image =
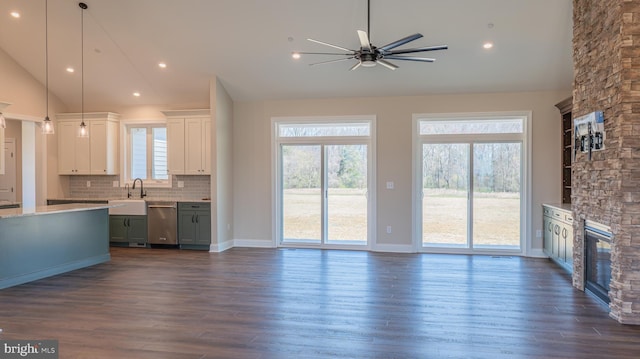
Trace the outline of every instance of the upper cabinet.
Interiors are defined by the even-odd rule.
[[[192,110],[166,111],[162,112],[167,116],[167,147],[168,169],[169,174],[174,175],[211,175],[211,119],[210,110],[205,110]]]
[[[114,175],[119,173],[118,158],[118,133],[120,116],[114,113],[106,112],[99,113],[84,113],[84,120],[89,129],[89,138],[83,138],[76,136],[83,116],[78,113],[57,114],[58,128],[57,132],[58,140],[58,174],[63,175]]]

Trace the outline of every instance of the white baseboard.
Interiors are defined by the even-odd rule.
[[[546,255],[542,249],[531,249],[527,256],[527,257],[540,258],[547,258],[549,257],[547,254]]]
[[[244,239],[237,239],[233,240],[233,246],[236,247],[242,247],[263,248],[275,248],[273,241],[269,240]]]
[[[405,245],[387,244],[374,244],[371,249],[371,251],[376,252],[380,252],[401,253],[415,253],[413,245],[409,244]]]
[[[210,247],[210,252],[219,253],[234,247],[233,246],[234,242],[231,240],[216,244],[211,244]]]

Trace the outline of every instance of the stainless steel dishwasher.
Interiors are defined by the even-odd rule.
[[[151,245],[157,244],[168,245],[177,245],[177,203],[168,201],[147,201],[148,238],[148,243]]]

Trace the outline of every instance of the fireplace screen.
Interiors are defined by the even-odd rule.
[[[585,225],[585,288],[604,301],[609,304],[609,298],[608,293],[610,288],[611,270],[611,243],[612,235],[607,227],[587,221]]]

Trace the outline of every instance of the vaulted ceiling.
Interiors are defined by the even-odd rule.
[[[305,40],[311,38],[353,49],[360,48],[356,31],[367,29],[367,0],[88,0],[82,30],[78,0],[48,0],[49,89],[73,111],[80,111],[82,34],[84,38],[84,83],[85,111],[102,111],[124,106],[153,105],[172,107],[200,107],[209,104],[209,80],[217,75],[235,101],[339,97],[420,95],[450,93],[509,92],[570,89],[572,85],[572,0],[371,0],[371,42],[379,46],[417,32],[425,36],[405,46],[412,47],[447,44],[450,50],[425,53],[436,60],[435,64],[393,60],[400,68],[394,71],[380,66],[349,71],[355,60],[315,66],[309,64],[334,58],[322,55],[307,55],[296,61],[290,56],[293,51],[325,52],[333,49]],[[45,0],[1,0],[0,5],[0,47],[40,81],[45,83]],[[493,41],[494,47],[486,51],[482,44]],[[11,11],[20,11],[20,18],[11,17]],[[65,69],[71,66],[77,71],[69,74]],[[160,61],[166,63],[166,69],[159,68]]]

